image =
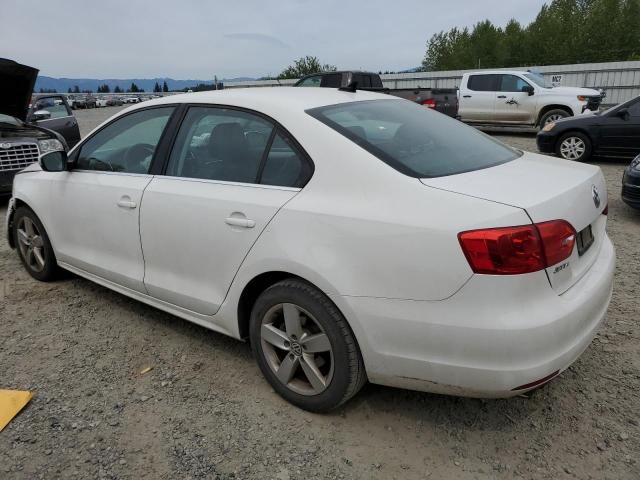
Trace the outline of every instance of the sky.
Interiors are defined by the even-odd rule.
[[[545,0],[278,0],[235,0],[223,2],[216,0],[105,0],[1,0],[0,56],[39,68],[41,75],[77,78],[144,78],[167,77],[178,79],[193,79],[275,76],[301,56],[312,55],[341,69],[402,70],[421,65],[428,39],[435,33],[455,27],[471,26],[484,18],[502,26],[512,17],[525,24],[533,20]]]

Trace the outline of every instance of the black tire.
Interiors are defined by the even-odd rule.
[[[572,115],[568,112],[561,109],[554,109],[545,113],[541,118],[539,123],[539,127],[542,128],[550,121],[555,121],[562,118],[566,118]]]
[[[312,412],[327,412],[345,403],[360,390],[367,380],[363,362],[357,343],[351,330],[344,317],[328,297],[311,285],[303,281],[291,278],[277,283],[265,290],[258,298],[253,307],[250,320],[250,339],[253,352],[261,371],[274,390],[286,400],[302,409]],[[279,380],[272,366],[268,350],[278,351],[286,357],[303,359],[308,353],[298,353],[299,357],[294,357],[292,347],[289,353],[271,347],[263,341],[261,330],[264,322],[272,311],[282,304],[292,304],[300,310],[304,328],[310,325],[318,325],[329,340],[331,351],[331,378],[327,381],[323,391],[316,394],[314,392],[303,394]],[[301,363],[292,382],[303,382],[307,378]],[[300,338],[309,338],[310,334],[305,332]],[[306,313],[310,314],[312,319],[310,323]]]
[[[55,255],[48,236],[41,222],[35,213],[27,207],[21,206],[16,211],[13,218],[13,225],[12,232],[15,246],[22,263],[27,271],[34,279],[45,282],[54,280],[58,277],[60,272]],[[41,246],[38,247],[41,255],[44,261],[41,270],[34,262],[33,257],[27,254],[32,260],[28,260],[25,256],[25,251],[29,251],[28,247],[25,249],[20,237],[18,230],[27,221],[31,221],[37,230],[38,235],[41,240]]]
[[[581,162],[587,161],[590,159],[592,152],[592,144],[590,138],[582,132],[574,131],[563,134],[557,141],[555,151],[556,155],[564,159]],[[581,144],[579,143],[582,142],[583,147],[581,152],[577,146]],[[572,143],[577,147],[573,149],[569,148]]]

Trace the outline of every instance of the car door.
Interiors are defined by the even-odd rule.
[[[522,90],[525,87],[531,86],[527,81],[516,75],[510,74],[504,74],[499,76],[499,88],[495,95],[495,116],[494,120],[499,123],[504,123],[533,124],[535,121],[536,103],[536,95],[530,95]]]
[[[498,82],[501,75],[489,74],[473,74],[468,77],[467,88],[462,94],[460,102],[460,113],[462,121],[477,122],[493,122],[495,115],[495,110],[496,92],[498,88]]]
[[[152,179],[149,169],[162,134],[174,109],[173,105],[139,110],[119,117],[90,137],[74,153],[75,165],[71,171],[60,172],[58,181],[52,183],[51,197],[56,199],[56,207],[52,208],[51,237],[55,244],[58,261],[130,289],[145,293],[143,282],[144,267],[139,228],[139,208],[144,189]]]
[[[605,155],[625,157],[634,157],[640,153],[640,97],[603,117],[603,121],[600,127],[600,142],[597,150],[598,154]],[[626,117],[618,114],[622,109],[626,109],[628,113]]]
[[[61,95],[50,95],[52,96],[38,97],[31,106],[28,118],[31,122],[39,126],[52,130],[61,134],[65,139],[69,148],[73,148],[80,140],[80,133],[78,123],[66,101],[65,97]],[[46,111],[50,114],[49,118],[41,120],[33,120],[33,114],[37,111]]]
[[[278,210],[297,193],[310,174],[309,160],[293,140],[270,120],[251,112],[219,107],[191,106],[186,113],[170,155],[164,176],[155,176],[145,191],[141,212],[141,236],[145,261],[145,286],[149,294],[159,299],[203,315],[214,315],[222,303],[237,271],[248,252]]]

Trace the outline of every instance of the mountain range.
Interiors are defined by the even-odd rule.
[[[169,90],[181,90],[185,88],[193,87],[199,84],[212,84],[214,79],[202,80],[178,80],[170,78],[161,78],[141,79],[137,78],[125,79],[101,79],[79,78],[57,78],[45,76],[38,76],[36,82],[34,91],[38,92],[40,89],[51,90],[55,90],[58,92],[67,92],[69,88],[73,89],[77,85],[81,91],[89,90],[93,92],[97,91],[98,86],[108,84],[112,92],[117,85],[125,92],[134,83],[140,88],[148,92],[153,91],[156,81],[161,87],[166,80]],[[254,80],[253,78],[247,77],[236,77],[238,78],[221,79],[217,80],[222,82],[245,81]]]

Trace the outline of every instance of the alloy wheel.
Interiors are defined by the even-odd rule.
[[[583,156],[586,150],[586,146],[583,140],[577,137],[569,137],[564,139],[560,147],[560,152],[563,158],[570,160],[577,160]]]
[[[43,239],[36,225],[31,218],[24,216],[19,220],[17,227],[18,246],[23,259],[29,268],[35,272],[42,272],[46,264],[45,252]]]
[[[313,315],[302,308],[292,303],[281,303],[270,308],[263,317],[260,332],[263,353],[268,365],[282,384],[296,393],[309,396],[318,394],[324,391],[329,385],[333,376],[334,366],[333,352],[329,338]]]
[[[544,125],[545,124],[546,125],[550,123],[555,122],[564,118],[566,118],[566,116],[561,114],[554,114],[549,116],[545,119]]]

